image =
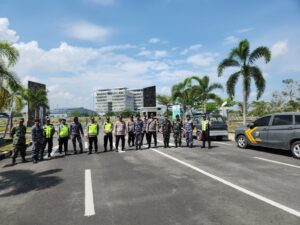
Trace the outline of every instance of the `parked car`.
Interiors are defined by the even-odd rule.
[[[211,124],[210,129],[210,137],[216,138],[218,140],[222,140],[223,138],[227,139],[228,137],[228,129],[227,124],[225,118],[218,114],[210,114],[209,116]],[[204,114],[200,113],[194,113],[193,116],[194,124],[196,129],[195,130],[194,135],[196,136],[199,131],[200,133],[202,129],[201,125],[202,115]]]
[[[235,139],[239,148],[247,148],[248,145],[259,146],[278,149],[290,150],[295,158],[300,159],[300,113],[292,112],[287,113],[276,113],[271,115],[267,115],[260,118],[250,123],[245,126],[242,126],[235,130]]]

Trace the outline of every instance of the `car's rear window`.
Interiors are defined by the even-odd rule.
[[[295,115],[295,123],[296,125],[300,125],[300,115]]]
[[[291,115],[278,115],[274,116],[274,117],[272,125],[274,126],[287,125],[292,125],[293,123],[293,116]]]

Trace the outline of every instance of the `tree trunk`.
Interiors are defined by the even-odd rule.
[[[247,110],[247,91],[245,90],[243,90],[243,124],[246,125]]]

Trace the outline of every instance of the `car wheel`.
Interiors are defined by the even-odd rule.
[[[239,148],[245,149],[248,145],[246,137],[243,135],[239,135],[237,138],[237,144]]]
[[[293,143],[291,147],[291,151],[294,157],[298,159],[300,159],[300,141],[297,141]]]

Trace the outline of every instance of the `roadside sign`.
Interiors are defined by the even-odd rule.
[[[172,119],[176,119],[176,115],[179,115],[180,117],[180,105],[173,105],[172,108]]]

